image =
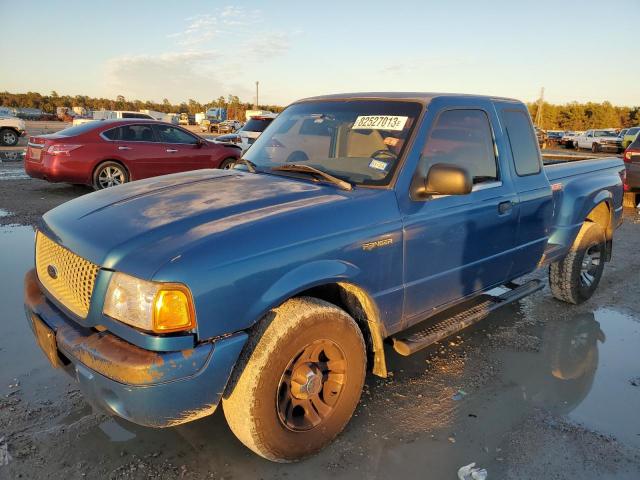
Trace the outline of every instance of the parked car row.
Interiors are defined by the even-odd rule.
[[[605,151],[614,151],[617,153],[624,151],[638,136],[640,132],[640,126],[617,131],[613,129],[593,129],[582,132],[569,131],[563,132],[554,132],[553,135],[549,131],[549,140],[568,148],[583,149],[588,149],[595,153]]]
[[[243,123],[237,120],[228,120],[220,121],[209,119],[203,119],[200,123],[200,130],[203,132],[216,133],[223,134],[234,133],[238,131],[243,125]]]
[[[97,190],[119,185],[134,180],[172,173],[208,168],[232,168],[241,154],[241,148],[231,143],[214,143],[173,124],[145,119],[95,121],[71,127],[52,134],[30,137],[25,157],[25,172],[32,177],[54,182],[66,182],[92,186]]]

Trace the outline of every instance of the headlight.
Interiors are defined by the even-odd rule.
[[[112,277],[106,295],[103,313],[119,321],[141,329],[158,333],[166,333],[189,330],[193,329],[196,325],[195,312],[191,294],[188,288],[180,284],[151,282],[138,279],[122,273],[115,273]]]

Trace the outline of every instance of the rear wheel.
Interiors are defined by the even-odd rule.
[[[555,298],[573,304],[579,304],[589,299],[595,291],[603,274],[606,244],[605,231],[601,225],[591,222],[585,222],[577,236],[568,254],[561,260],[550,265],[549,272],[550,288]]]
[[[19,136],[17,132],[11,129],[6,128],[0,130],[0,143],[5,146],[15,146],[19,140]]]
[[[115,186],[129,182],[129,175],[125,167],[119,163],[112,161],[107,161],[99,165],[94,172],[93,183],[94,190],[99,190]]]
[[[236,368],[239,373],[230,383],[230,392],[223,400],[224,413],[230,427],[239,440],[256,453],[272,461],[285,462],[295,461],[316,453],[332,441],[343,429],[351,417],[360,397],[365,376],[366,356],[364,340],[357,324],[345,311],[327,302],[307,297],[291,299],[269,313],[257,326]]]

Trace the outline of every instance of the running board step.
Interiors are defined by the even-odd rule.
[[[543,283],[536,279],[520,285],[512,283],[506,285],[510,290],[498,296],[484,295],[480,298],[485,299],[467,309],[438,321],[430,324],[422,330],[412,334],[405,338],[392,337],[394,349],[401,355],[408,356],[441,340],[485,318],[493,311],[503,306],[516,301],[543,288]]]

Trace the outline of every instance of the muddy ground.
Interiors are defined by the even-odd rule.
[[[640,215],[630,210],[615,237],[615,254],[594,297],[582,306],[571,306],[552,300],[548,288],[496,313],[450,340],[406,359],[388,350],[389,365],[393,375],[385,381],[369,375],[359,408],[344,433],[327,449],[309,460],[293,465],[271,464],[245,449],[227,428],[221,409],[208,418],[173,429],[155,430],[139,427],[91,409],[69,377],[50,368],[34,341],[24,318],[22,307],[22,277],[33,264],[33,226],[43,212],[67,200],[89,193],[88,189],[26,179],[19,163],[0,164],[0,271],[3,275],[0,306],[0,479],[45,479],[106,478],[110,479],[305,478],[366,478],[455,479],[459,467],[474,462],[488,471],[488,479],[639,479],[640,471]]]

